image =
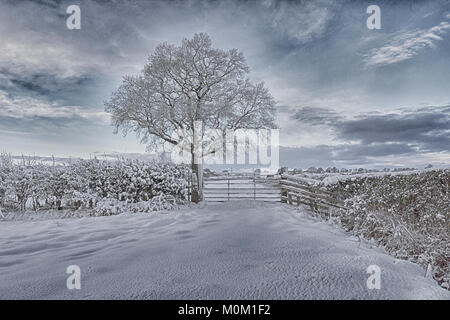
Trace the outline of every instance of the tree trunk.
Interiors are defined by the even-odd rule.
[[[203,172],[202,165],[198,163],[196,163],[194,154],[192,154],[192,158],[191,167],[193,174],[192,184],[191,188],[191,201],[197,203],[203,200]]]
[[[57,199],[56,202],[57,211],[58,210],[62,210],[62,203],[61,199]]]

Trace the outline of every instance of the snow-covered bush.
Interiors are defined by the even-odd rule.
[[[179,166],[168,163],[150,162],[141,162],[136,160],[108,161],[91,160],[87,161],[80,161],[80,166],[76,176],[78,180],[72,183],[72,189],[82,193],[94,194],[99,199],[109,198],[132,203],[147,201],[156,196],[163,195],[171,195],[177,198],[186,199],[187,197],[188,180],[190,173],[189,169],[184,166]]]
[[[148,213],[153,211],[168,210],[174,210],[176,206],[179,201],[175,197],[166,195],[165,194],[161,194],[151,198],[150,200],[144,201],[135,202],[121,201],[116,199],[110,198],[105,198],[98,201],[95,206],[93,211],[93,215],[100,216],[104,216],[115,215],[123,213]]]
[[[109,215],[129,211],[135,212],[140,211],[148,212],[157,210],[170,209],[188,198],[188,183],[190,175],[190,169],[183,165],[178,165],[153,161],[147,162],[125,159],[114,161],[103,161],[96,159],[76,161],[66,165],[47,165],[29,162],[14,164],[6,154],[1,154],[0,159],[0,207],[5,211],[24,211],[25,209],[38,210],[42,208],[60,209],[64,208],[83,209],[92,209],[94,215]]]
[[[9,176],[12,169],[12,161],[10,155],[4,152],[3,152],[1,153],[0,154],[0,211],[3,206],[4,206],[6,199],[6,194],[8,187],[7,189],[6,180],[8,176]]]
[[[337,210],[333,214],[340,224],[350,231],[369,240],[373,239],[385,247],[387,251],[399,258],[415,261],[426,269],[430,265],[435,279],[445,288],[450,289],[450,169],[429,170],[407,174],[393,175],[350,177],[346,179],[339,179],[334,183],[329,184],[325,187],[345,199],[349,210]]]

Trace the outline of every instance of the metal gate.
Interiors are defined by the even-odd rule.
[[[281,202],[281,197],[280,182],[278,178],[267,177],[256,175],[224,175],[220,176],[205,177],[204,180],[203,196],[205,201],[212,202],[219,202],[235,200],[255,200],[275,202]]]

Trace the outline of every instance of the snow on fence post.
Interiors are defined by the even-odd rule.
[[[199,201],[203,201],[203,190],[204,186],[203,177],[203,159],[200,161],[202,161],[198,166],[198,180],[199,178],[198,185],[198,199]]]
[[[228,176],[227,185],[227,195],[229,201],[230,199],[230,177],[228,172],[227,178]]]
[[[310,204],[310,208],[312,212],[316,212],[317,210],[317,206],[316,201],[317,201],[315,193],[316,193],[314,189],[313,188],[309,188],[309,190],[311,193]]]
[[[283,180],[286,179],[282,174],[280,177],[281,199],[281,203],[286,203],[287,201],[287,190],[283,188]]]
[[[192,175],[193,174],[189,175],[188,179],[188,183],[187,190],[188,191],[187,196],[187,200],[191,202],[192,200]]]
[[[254,171],[253,180],[253,186],[254,200],[256,200],[256,178],[255,173]]]
[[[301,204],[309,206],[312,212],[324,212],[323,209],[328,210],[334,207],[342,209],[347,209],[345,203],[339,199],[337,195],[313,185],[308,181],[302,178],[293,176],[292,175],[282,174],[280,178],[281,192],[281,202],[293,205],[294,203],[292,196],[296,197],[297,207]]]

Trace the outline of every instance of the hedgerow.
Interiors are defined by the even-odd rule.
[[[339,209],[333,212],[334,219],[347,230],[366,239],[374,240],[397,258],[414,261],[422,266],[427,270],[431,268],[432,276],[445,288],[450,289],[450,169],[418,171],[409,174],[353,177],[346,179],[338,179],[333,183],[325,185],[327,189],[337,194],[346,201],[348,210]]]
[[[3,213],[28,210],[35,211],[46,209],[92,209],[92,215],[109,215],[124,212],[134,212],[141,211],[146,212],[173,208],[178,204],[188,199],[188,183],[190,175],[190,169],[183,165],[153,161],[147,162],[125,159],[110,161],[94,159],[88,160],[79,160],[63,165],[47,165],[30,161],[23,161],[19,163],[13,163],[8,155],[2,154],[0,158],[0,209]]]

